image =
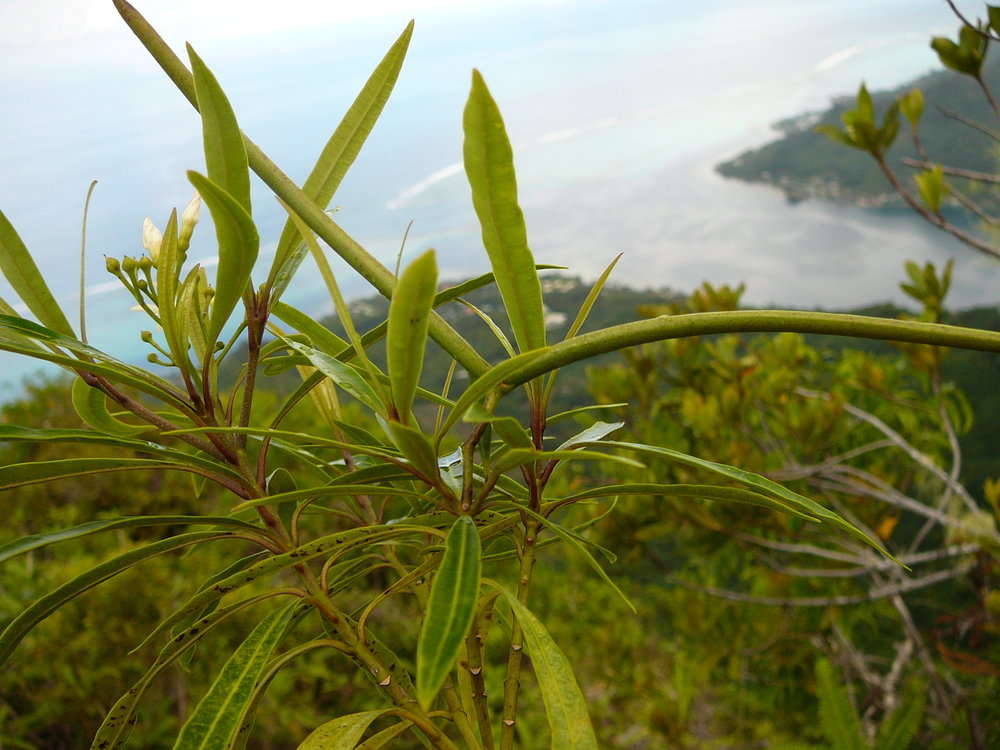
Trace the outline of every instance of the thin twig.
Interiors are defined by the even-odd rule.
[[[957,238],[964,243],[995,259],[1000,259],[1000,250],[990,245],[948,222],[942,216],[932,213],[925,207],[907,190],[903,187],[894,173],[883,158],[879,156],[876,161],[891,185],[912,209],[927,221],[933,225]]]
[[[936,104],[936,107],[941,114],[946,117],[957,121],[984,134],[997,141],[1000,142],[1000,133],[980,123],[974,121],[958,113],[940,106]]]
[[[1000,175],[937,164],[929,161],[905,157],[900,161],[905,165],[912,168],[929,169],[939,167],[942,173],[948,175],[958,177],[972,181],[983,182],[994,184],[1000,184]]]
[[[724,599],[768,606],[803,607],[815,607],[844,606],[873,601],[927,587],[962,575],[966,572],[961,569],[946,569],[918,578],[908,580],[898,584],[878,586],[863,594],[825,597],[772,597],[752,595],[726,589],[704,586],[673,577],[668,578],[669,581],[690,590]]]

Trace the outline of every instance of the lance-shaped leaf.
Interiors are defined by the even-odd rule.
[[[170,461],[188,465],[207,471],[217,472],[236,478],[240,477],[238,472],[226,465],[202,456],[164,447],[156,443],[139,439],[107,435],[89,430],[33,428],[14,425],[0,425],[0,441],[57,442],[85,443],[107,445],[149,453]],[[69,459],[85,461],[89,459]]]
[[[591,498],[616,497],[626,495],[638,495],[715,500],[755,505],[790,514],[814,523],[821,522],[817,517],[775,497],[741,488],[709,485],[644,483],[631,483],[598,486],[572,495],[556,502],[563,504]]]
[[[384,406],[377,393],[361,371],[323,352],[290,339],[286,337],[285,342],[288,346],[308,359],[310,364],[375,413],[380,415],[384,413]]]
[[[311,317],[291,306],[279,301],[272,304],[272,313],[310,339],[313,347],[334,358],[350,349],[350,344]]]
[[[418,471],[425,477],[433,481],[438,476],[438,463],[437,456],[432,445],[419,429],[396,422],[384,422],[384,427],[395,445]]]
[[[580,330],[585,323],[591,311],[602,291],[610,275],[621,258],[623,253],[619,253],[610,263],[592,286],[580,307],[574,320],[564,336],[564,340],[572,339]],[[559,371],[554,371],[547,376],[543,392],[543,402],[547,405]]]
[[[462,515],[455,522],[446,539],[444,556],[434,578],[417,646],[417,699],[425,709],[429,707],[452,667],[473,620],[479,593],[481,574],[481,548],[479,534],[472,519]]]
[[[242,135],[232,108],[218,81],[189,43],[187,49],[190,60],[199,111],[201,115],[205,158],[208,177],[236,200],[248,214],[252,214],[251,205],[248,160]]]
[[[601,421],[597,421],[589,427],[577,433],[569,438],[558,447],[557,450],[564,450],[579,445],[601,441],[610,434],[618,430],[624,426],[624,422],[606,423]]]
[[[36,625],[57,609],[86,591],[144,560],[160,554],[201,542],[229,538],[234,536],[232,532],[202,531],[179,535],[131,550],[101,564],[80,575],[32,603],[11,621],[0,635],[0,667],[4,663],[25,635]]]
[[[262,620],[229,658],[216,679],[182,728],[173,750],[206,750],[229,747],[240,727],[245,713],[253,696],[255,685],[267,667],[271,655],[283,635],[297,605],[292,603],[270,614]]]
[[[541,288],[532,254],[529,248],[523,215],[518,202],[512,150],[500,112],[480,73],[474,69],[472,76],[472,86],[464,113],[464,165],[472,192],[474,206],[481,226],[483,241],[519,348],[522,352],[545,346],[545,328]]]
[[[0,270],[18,295],[39,320],[48,328],[68,336],[74,336],[72,328],[41,275],[31,255],[16,231],[5,215],[0,210]]]
[[[552,750],[599,750],[587,710],[587,706],[568,660],[555,643],[541,622],[511,593],[498,584],[486,578],[485,582],[497,589],[507,601],[522,630],[535,675],[537,679],[550,729]]]
[[[129,424],[113,417],[107,407],[106,396],[101,390],[91,387],[81,378],[76,378],[73,383],[71,389],[71,398],[75,411],[85,424],[100,432],[125,437],[134,436],[152,429],[150,426]]]
[[[526,449],[519,448],[509,450],[498,456],[493,466],[494,470],[501,473],[522,465],[535,461],[548,461],[552,460],[563,461],[581,460],[594,461],[608,461],[635,468],[641,469],[645,466],[639,462],[620,456],[594,451],[574,449],[568,450],[539,451],[532,448]]]
[[[188,178],[201,195],[211,213],[217,236],[219,259],[208,334],[211,342],[215,341],[246,288],[259,250],[259,237],[251,216],[236,199],[209,179],[193,171],[188,171]]]
[[[187,341],[181,338],[182,323],[177,311],[177,299],[179,288],[179,277],[181,261],[181,253],[178,242],[178,226],[176,209],[171,214],[163,233],[159,252],[156,259],[157,271],[157,303],[161,326],[168,344],[169,350],[176,364],[183,369],[187,362]]]
[[[393,404],[400,422],[407,424],[422,370],[427,339],[429,320],[437,285],[437,268],[434,251],[430,250],[421,255],[404,269],[395,288],[389,309],[386,345],[387,363]]]
[[[391,747],[390,743],[413,726],[409,721],[404,720],[372,736],[360,745],[357,746],[357,750],[382,750],[387,747]]]
[[[192,469],[156,459],[121,458],[81,458],[11,464],[0,468],[0,491],[27,485],[47,482],[57,479],[101,473],[145,469],[174,469],[191,471]]]
[[[411,21],[373,72],[325,146],[315,166],[303,185],[302,191],[319,206],[324,207],[328,205],[343,178],[354,161],[377,120],[393,88],[404,60],[413,29]],[[293,221],[287,220],[281,233],[268,279],[272,300],[279,299],[307,253],[303,238]]]
[[[229,517],[198,516],[186,515],[164,515],[162,516],[135,516],[91,521],[69,528],[25,536],[0,546],[0,563],[27,552],[92,534],[116,529],[176,525],[204,525],[237,527],[260,532],[260,528],[244,521]]]
[[[354,750],[369,726],[378,718],[386,713],[386,709],[369,711],[342,716],[325,723],[316,729],[298,746],[297,750]]]
[[[158,623],[151,632],[135,650],[142,648],[163,632],[231,592],[244,587],[264,576],[272,574],[323,555],[329,555],[335,551],[342,556],[356,548],[415,533],[426,532],[425,528],[401,523],[397,525],[362,527],[317,538],[286,553],[272,556],[215,583],[211,588],[198,592],[176,611]]]
[[[666,448],[641,444],[612,441],[601,442],[604,447],[614,447],[664,458],[688,465],[707,470],[743,484],[751,486],[767,495],[775,497],[803,513],[844,531],[877,550],[890,559],[898,562],[881,544],[831,510],[810,499],[758,474],[727,465],[706,460]]]
[[[154,662],[147,670],[115,703],[106,715],[91,744],[91,750],[105,750],[122,747],[135,722],[134,716],[137,706],[151,683],[162,671],[178,660],[193,653],[192,648],[219,624],[236,614],[257,603],[281,595],[288,595],[293,592],[277,590],[245,599],[222,609],[204,613],[195,623],[176,633],[160,652]],[[308,610],[308,605],[299,604],[300,612]]]

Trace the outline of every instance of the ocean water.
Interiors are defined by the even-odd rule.
[[[722,180],[711,170],[714,163],[773,136],[772,121],[826,104],[832,96],[852,91],[863,78],[874,88],[893,86],[936,67],[927,43],[931,33],[952,33],[956,25],[944,3],[936,0],[786,0],[683,2],[676,0],[548,0],[543,2],[415,3],[416,29],[404,70],[382,118],[334,200],[340,224],[390,268],[407,225],[413,220],[404,258],[434,246],[444,277],[460,278],[487,268],[461,162],[461,114],[473,66],[481,69],[503,112],[515,151],[521,200],[535,257],[592,278],[620,251],[617,281],[641,287],[691,288],[703,281],[747,283],[749,302],[837,307],[902,298],[896,287],[903,260],[957,260],[952,305],[996,304],[1000,269],[915,219],[813,202],[789,205],[777,190]],[[138,255],[144,216],[162,226],[172,207],[182,208],[192,193],[183,171],[203,168],[197,116],[123,28],[94,10],[82,32],[32,36],[31,18],[23,16],[16,44],[6,70],[0,76],[5,112],[0,124],[0,205],[32,250],[55,293],[76,320],[80,209],[89,179],[100,180],[90,213],[87,308],[90,342],[124,359],[140,361],[146,352],[137,335],[148,324],[104,271],[103,255]],[[192,15],[152,2],[138,5],[178,51],[186,35],[222,80],[245,131],[295,179],[301,180],[366,77],[407,20],[395,5],[383,15],[314,25],[281,23],[274,4],[248,4],[259,24],[245,33],[216,34]],[[284,218],[279,206],[259,183],[253,197],[265,271]],[[285,300],[315,314],[330,310],[321,282],[308,260]],[[35,364],[0,352],[0,398],[16,392]],[[188,257],[212,266],[214,237],[206,214]],[[337,266],[344,290],[354,297],[369,291],[347,266]]]

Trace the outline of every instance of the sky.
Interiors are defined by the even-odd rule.
[[[957,249],[914,221],[876,221],[863,212],[813,204],[789,207],[776,191],[719,180],[711,171],[715,162],[772,137],[771,122],[827,104],[831,96],[852,91],[863,78],[874,88],[893,86],[936,66],[926,42],[931,33],[952,33],[956,24],[940,0],[605,0],[324,0],[250,1],[141,0],[135,4],[177,52],[189,40],[219,77],[245,130],[293,179],[301,180],[368,74],[411,17],[417,25],[403,72],[382,117],[333,201],[339,222],[390,268],[409,220],[414,220],[405,257],[434,246],[449,279],[483,271],[485,261],[461,166],[461,115],[472,66],[481,69],[504,114],[515,152],[521,199],[536,257],[593,278],[618,251],[626,252],[616,278],[631,285],[691,289],[702,281],[748,282],[750,300],[795,305],[848,305],[894,297],[902,258],[941,260]],[[92,334],[102,346],[136,357],[138,322],[124,314],[128,301],[103,271],[104,255],[138,254],[141,225],[147,215],[162,227],[171,207],[183,208],[192,192],[184,170],[203,169],[198,118],[120,20],[109,0],[0,0],[0,99],[6,103],[0,129],[0,205],[30,248],[66,309],[75,310],[80,213],[87,184],[98,178],[89,221],[87,275]],[[990,299],[991,271],[960,250],[955,288],[969,301]],[[266,263],[283,221],[281,210],[258,182],[253,202]],[[289,291],[289,301],[313,314],[330,310],[316,275],[306,270]],[[207,217],[190,257],[211,264],[213,239]],[[356,275],[340,268],[349,295],[366,292]],[[830,273],[846,279],[830,285]]]

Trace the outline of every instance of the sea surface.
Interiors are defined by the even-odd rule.
[[[714,163],[775,136],[771,122],[826,105],[834,95],[852,92],[863,78],[872,89],[894,86],[937,66],[927,38],[958,26],[939,0],[783,0],[682,2],[678,0],[548,1],[415,4],[416,27],[407,62],[380,122],[333,201],[339,224],[391,268],[408,222],[413,221],[403,260],[434,246],[445,279],[483,272],[487,265],[461,164],[461,116],[472,67],[480,68],[501,108],[515,151],[521,200],[535,257],[591,279],[619,252],[624,253],[614,279],[641,288],[690,289],[704,281],[747,284],[746,300],[753,303],[840,308],[903,298],[897,287],[904,260],[956,260],[952,307],[1000,302],[1000,268],[911,217],[814,202],[790,205],[777,189],[723,180],[713,172]],[[182,209],[192,194],[184,170],[204,170],[198,118],[122,25],[77,1],[65,8],[87,7],[85,32],[43,33],[25,15],[0,83],[0,205],[30,248],[72,321],[78,318],[80,211],[88,182],[99,179],[90,214],[86,271],[88,329],[91,343],[127,360],[141,361],[147,352],[137,335],[150,326],[104,269],[104,256],[140,255],[141,222],[148,215],[162,228],[171,208]],[[248,3],[258,24],[244,33],[220,33],[182,2],[172,16],[167,3],[137,4],[179,52],[189,37],[226,88],[244,130],[293,178],[301,181],[362,83],[409,18],[395,7],[382,16],[302,24],[281,23],[279,3]],[[262,184],[255,184],[254,211],[262,239],[261,266],[266,273],[284,215]],[[285,300],[315,315],[331,310],[316,270],[307,260]],[[0,399],[16,394],[35,363],[0,352]],[[206,213],[188,258],[213,268],[214,236]],[[345,266],[336,266],[348,296],[369,294],[362,280]],[[0,296],[15,303],[10,287],[0,282]]]

